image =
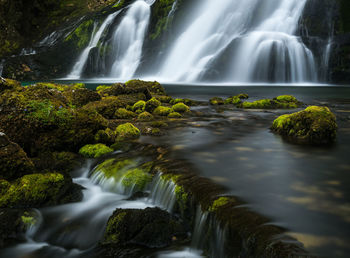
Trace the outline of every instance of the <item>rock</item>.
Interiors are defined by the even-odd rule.
[[[145,121],[150,121],[154,119],[153,115],[146,111],[141,113],[138,115],[138,120]]]
[[[144,91],[145,89],[146,90],[151,93],[159,95],[164,95],[166,94],[164,89],[159,83],[155,81],[153,82],[149,81],[135,80],[130,80],[125,83],[127,93],[141,92],[143,89],[143,91],[148,99],[152,98],[151,97],[151,95]]]
[[[115,135],[114,131],[109,128],[108,128],[104,130],[99,130],[95,135],[95,142],[97,143],[110,144],[114,143],[115,139]]]
[[[117,139],[116,137],[116,141],[122,141],[136,139],[140,137],[140,130],[130,123],[127,123],[120,125],[116,128],[115,132]]]
[[[162,106],[160,106],[156,108],[153,112],[154,115],[161,116],[168,116],[173,110],[171,108]]]
[[[95,91],[89,89],[83,88],[78,88],[80,89],[76,89],[68,90],[64,92],[64,97],[65,95],[70,103],[71,101],[71,104],[77,107],[80,107],[85,105],[91,102],[102,100],[99,94]]]
[[[224,100],[222,98],[216,97],[214,97],[209,100],[209,101],[211,105],[224,105]]]
[[[110,148],[103,144],[99,143],[100,144],[95,144],[93,145],[89,144],[82,147],[79,151],[80,154],[87,158],[98,158],[109,153],[113,152],[113,149]]]
[[[145,110],[151,113],[158,107],[161,106],[161,102],[155,98],[151,98],[151,99],[147,101],[145,106]]]
[[[96,89],[97,93],[101,95],[102,97],[111,96],[117,96],[125,93],[124,87],[121,83],[117,83],[110,86],[104,86],[106,85],[98,86]]]
[[[5,78],[7,79],[2,79],[0,82],[0,94],[2,91],[9,90],[17,90],[21,88],[21,86],[20,82],[13,80],[9,79]]]
[[[33,173],[35,169],[33,164],[31,160],[27,156],[27,155],[19,145],[15,143],[10,141],[9,139],[4,133],[0,132],[0,179],[11,180],[18,178],[24,175]]]
[[[0,192],[2,193],[0,197],[0,207],[13,208],[27,208],[39,207],[62,204],[65,203],[79,200],[82,196],[80,187],[72,183],[71,178],[58,173],[47,173],[45,174],[36,174],[26,175],[10,183],[5,180],[0,180]]]
[[[178,103],[174,105],[173,104],[172,109],[173,111],[179,113],[185,113],[190,111],[190,108],[186,105],[183,103]]]
[[[137,113],[139,114],[145,111],[146,102],[141,100],[137,102],[133,105],[132,110]]]
[[[335,141],[337,133],[337,127],[336,118],[334,114],[330,111],[328,107],[310,106],[302,111],[288,115],[283,115],[274,120],[273,124],[271,128],[274,131],[286,137],[294,142],[298,143],[311,144],[329,144]]]
[[[118,209],[114,211],[113,215],[109,218],[103,240],[102,239],[101,245],[109,245],[114,248],[118,249],[130,245],[136,245],[151,248],[161,248],[169,246],[172,242],[173,237],[183,237],[185,234],[183,227],[176,221],[165,211],[158,208],[147,208],[143,210],[135,209]]]
[[[119,108],[115,113],[115,118],[120,119],[131,119],[136,117],[137,115],[135,113],[124,108]]]
[[[273,99],[265,99],[259,100],[252,102],[244,102],[237,105],[238,107],[248,109],[290,109],[299,107],[301,104],[294,96],[288,95],[283,95],[277,97]]]
[[[182,118],[182,115],[180,113],[176,112],[173,112],[169,114],[168,117],[169,118]]]

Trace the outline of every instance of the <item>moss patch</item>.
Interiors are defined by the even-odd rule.
[[[98,158],[113,151],[114,150],[110,148],[103,144],[93,144],[95,145],[88,144],[90,145],[86,145],[79,150],[79,153],[85,157],[90,158]]]
[[[190,108],[186,105],[183,103],[178,103],[172,106],[172,110],[175,112],[181,113],[185,113],[190,111]]]
[[[160,106],[156,108],[153,112],[154,115],[161,116],[168,116],[173,110],[171,108],[162,106]]]
[[[120,125],[116,128],[115,133],[117,137],[116,140],[118,141],[122,141],[136,139],[140,137],[140,130],[130,123],[127,123]]]
[[[148,183],[150,183],[152,180],[152,176],[144,171],[144,170],[139,168],[135,168],[128,171],[127,171],[122,180],[122,185],[127,188],[135,187],[134,188],[134,190],[144,190],[144,189]]]

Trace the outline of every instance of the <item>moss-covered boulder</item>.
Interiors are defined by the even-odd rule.
[[[173,111],[172,108],[167,107],[163,106],[160,106],[156,108],[153,112],[154,115],[161,116],[167,116]]]
[[[137,245],[149,248],[161,248],[169,246],[172,242],[174,237],[180,238],[184,239],[185,233],[183,227],[165,211],[158,208],[147,208],[143,210],[137,209],[118,209],[114,211],[113,215],[109,218],[103,239],[101,243],[102,246],[107,245],[117,249],[129,245]]]
[[[118,182],[128,170],[136,168],[138,166],[138,162],[136,160],[132,159],[107,159],[98,165],[95,169],[93,173],[94,175],[99,174],[105,178],[110,179],[108,178],[112,178],[117,182]]]
[[[89,144],[82,147],[79,151],[79,153],[85,157],[90,158],[98,158],[109,153],[113,152],[113,149],[112,149],[107,146],[103,144],[99,143],[100,144]]]
[[[27,155],[19,145],[15,143],[10,141],[9,139],[4,133],[0,132],[0,179],[12,180],[20,177],[26,174],[30,174],[34,172],[35,168],[33,163],[27,156]]]
[[[62,174],[56,173],[48,173],[44,174],[36,174],[26,175],[10,183],[4,180],[0,180],[1,193],[0,200],[0,207],[18,208],[35,207],[39,207],[62,204],[65,203],[78,200],[81,196],[80,188],[73,184],[71,178],[63,176]]]
[[[265,99],[259,100],[252,102],[243,102],[237,106],[243,108],[248,109],[289,109],[298,108],[301,104],[294,96],[288,95],[283,95],[277,97],[273,99]]]
[[[145,109],[147,111],[151,113],[158,107],[161,106],[161,102],[155,98],[154,97],[152,98],[146,102]]]
[[[13,90],[20,89],[21,87],[21,86],[20,82],[13,80],[9,79],[5,79],[1,80],[0,78],[0,94],[2,91],[9,90]]]
[[[209,100],[210,104],[215,106],[218,105],[223,105],[225,104],[223,99],[219,97],[214,97]]]
[[[115,140],[115,135],[114,131],[109,128],[108,128],[104,130],[99,130],[95,135],[95,142],[97,143],[110,144],[114,142]]]
[[[141,100],[137,102],[132,106],[132,109],[134,112],[139,114],[145,111],[146,102],[142,100]]]
[[[146,111],[141,113],[138,115],[138,120],[145,121],[150,121],[154,119],[153,115]]]
[[[79,88],[77,89],[73,89],[65,90],[63,93],[63,94],[71,104],[77,107],[80,107],[85,105],[91,102],[102,100],[99,94],[95,91],[89,89],[83,88]]]
[[[158,95],[164,95],[166,94],[164,89],[159,82],[153,81],[132,80],[125,82],[125,84],[127,92],[135,92],[135,91],[139,92],[144,89],[146,89],[151,93]]]
[[[116,141],[120,141],[131,140],[136,139],[140,137],[140,130],[130,123],[126,123],[118,126],[115,131],[116,139]]]
[[[149,174],[144,170],[140,168],[135,168],[127,171],[125,175],[123,177],[121,182],[124,187],[129,189],[133,189],[133,191],[140,191],[144,190],[148,183],[152,182],[152,175]]]
[[[286,137],[294,142],[298,143],[317,144],[329,144],[335,141],[337,133],[337,127],[336,118],[334,114],[330,111],[328,107],[310,106],[302,111],[288,115],[283,115],[274,120],[273,124],[271,128],[274,131]]]
[[[183,103],[178,103],[174,105],[173,104],[172,109],[173,111],[179,113],[185,113],[190,111],[190,108],[186,105]]]
[[[182,115],[180,113],[176,112],[171,112],[168,116],[168,118],[182,118]]]
[[[138,115],[136,114],[135,113],[124,108],[119,108],[115,113],[115,118],[120,119],[131,119],[136,117]]]
[[[97,87],[96,90],[99,95],[103,97],[112,96],[117,96],[125,93],[124,87],[121,83],[117,83],[109,86],[103,85]]]

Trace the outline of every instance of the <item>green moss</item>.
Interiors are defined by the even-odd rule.
[[[169,114],[168,117],[169,118],[182,118],[182,115],[180,113],[176,112],[173,112]]]
[[[79,150],[79,153],[85,157],[90,158],[97,158],[102,156],[111,152],[113,152],[113,149],[110,148],[103,144],[95,144],[93,145],[86,145]]]
[[[115,136],[114,131],[109,128],[108,128],[104,130],[99,130],[95,135],[95,140],[97,143],[101,143],[108,144],[114,142]]]
[[[122,8],[125,2],[124,0],[120,0],[114,4],[113,7],[113,8],[117,8],[118,9]]]
[[[161,102],[164,103],[171,103],[173,99],[169,96],[159,96],[155,97]]]
[[[274,99],[273,100],[269,99],[265,99],[259,100],[252,102],[244,102],[238,106],[247,109],[288,109],[297,108],[299,105],[299,103],[294,97],[285,95],[286,96],[281,96]],[[294,98],[297,102],[291,102],[287,100],[294,100]],[[279,98],[281,100],[276,100]]]
[[[294,140],[298,143],[324,144],[328,144],[334,141],[336,137],[337,126],[336,121],[334,114],[330,111],[328,107],[310,106],[304,110],[299,112],[288,115],[283,115],[274,120],[273,124],[271,128],[273,130],[284,136],[286,136]]]
[[[127,171],[132,168],[134,168],[139,164],[133,159],[126,159],[122,160],[108,159],[103,162],[96,167],[95,172],[99,172],[103,174],[105,178],[114,178],[114,180],[118,182]]]
[[[144,121],[150,121],[154,119],[153,115],[148,112],[144,112],[138,115],[138,119]]]
[[[169,173],[170,174],[161,174],[161,179],[165,180],[166,181],[172,180],[175,184],[181,176],[182,175],[177,175]]]
[[[294,96],[290,95],[282,95],[277,97],[273,100],[275,100],[282,103],[288,103],[292,102],[297,103],[298,101]]]
[[[136,139],[140,137],[140,130],[130,123],[127,123],[120,125],[116,128],[115,133],[117,137],[116,141],[123,141],[127,140]]]
[[[156,108],[153,112],[154,115],[163,116],[168,116],[173,110],[171,108],[162,106],[160,106]]]
[[[49,89],[54,89],[59,91],[62,92],[69,90],[73,90],[86,88],[84,83],[76,83],[68,85],[62,84],[53,83],[47,82],[42,82],[34,84],[36,85],[34,86],[38,87],[46,87]]]
[[[57,202],[61,195],[62,190],[66,187],[66,183],[63,175],[56,173],[48,173],[46,174],[36,174],[26,175],[14,181],[10,186],[5,193],[0,196],[0,207],[5,207],[9,208],[14,207],[36,206],[44,204],[53,204]]]
[[[212,98],[211,98],[209,102],[210,102],[211,105],[221,105],[225,104],[223,99],[218,97],[214,97]]]
[[[130,80],[125,83],[126,89],[128,91],[141,90],[148,89],[149,91],[150,92],[159,95],[165,95],[165,89],[161,86],[159,82],[155,81],[150,81],[134,80]]]
[[[184,189],[182,186],[176,185],[175,190],[175,194],[177,202],[178,203],[181,214],[184,214],[185,210],[186,210],[189,199],[189,195]]]
[[[166,122],[162,121],[154,121],[150,124],[152,127],[161,128],[168,127],[168,124]]]
[[[213,202],[213,204],[209,207],[209,211],[211,212],[214,212],[219,208],[225,205],[229,202],[230,199],[227,197],[221,197],[217,199]]]
[[[155,98],[154,97],[152,98],[146,102],[145,109],[147,111],[151,113],[158,107],[161,106],[161,102]]]
[[[107,224],[106,230],[104,236],[104,243],[110,243],[117,244],[120,242],[119,237],[120,237],[120,233],[114,229],[119,229],[119,225],[124,219],[127,214],[126,212],[119,212],[117,215],[113,216],[111,216]]]
[[[115,117],[119,119],[131,119],[136,117],[137,115],[135,113],[124,108],[119,108],[115,113]]]
[[[102,96],[106,96],[104,93],[105,91],[111,89],[111,86],[103,85],[101,85],[96,88],[97,93],[101,95]]]
[[[225,100],[225,104],[230,104],[237,105],[242,103],[241,98],[240,98],[237,96],[232,96],[234,97],[230,97]]]
[[[135,112],[139,114],[145,111],[146,102],[142,100],[141,100],[137,102],[133,105],[132,110]]]
[[[21,217],[22,222],[26,225],[27,229],[28,228],[36,224],[37,222],[36,218],[32,216],[27,212],[24,212],[24,213]]]
[[[147,185],[149,183],[152,181],[152,176],[144,171],[143,169],[137,168],[133,168],[135,169],[128,170],[122,179],[122,185],[127,188],[132,188],[137,191],[139,191],[144,190],[144,189]]]
[[[190,108],[186,105],[183,103],[178,103],[172,106],[172,110],[175,112],[181,113],[185,113],[190,111]]]
[[[78,49],[82,49],[83,48],[88,44],[90,39],[94,21],[92,20],[88,20],[79,25],[79,27],[74,30],[68,37],[66,37],[65,41],[74,41]]]

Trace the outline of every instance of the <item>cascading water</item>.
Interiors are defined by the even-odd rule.
[[[149,23],[151,11],[150,3],[140,0],[132,4],[115,32],[113,36],[113,51],[112,56],[115,61],[113,62],[110,73],[110,77],[129,79],[133,76],[141,61],[142,51],[145,36]]]
[[[4,66],[5,62],[5,61],[3,58],[0,62],[0,78],[2,75]]]
[[[178,38],[167,55],[158,75],[161,79],[169,81],[185,81],[190,82],[199,81],[217,70],[226,72],[219,77],[221,81],[225,80],[231,82],[294,82],[315,81],[317,76],[313,54],[301,41],[298,37],[293,35],[296,31],[301,14],[307,0],[223,0],[219,3],[211,0],[204,0],[199,2],[195,12],[190,14],[193,18],[184,31]]]
[[[87,61],[91,50],[96,47],[103,33],[113,21],[115,18],[120,12],[120,11],[114,13],[109,15],[105,20],[95,34],[95,27],[92,34],[92,36],[88,45],[79,57],[71,72],[68,76],[68,78],[73,79],[78,79],[81,77],[82,73]]]

